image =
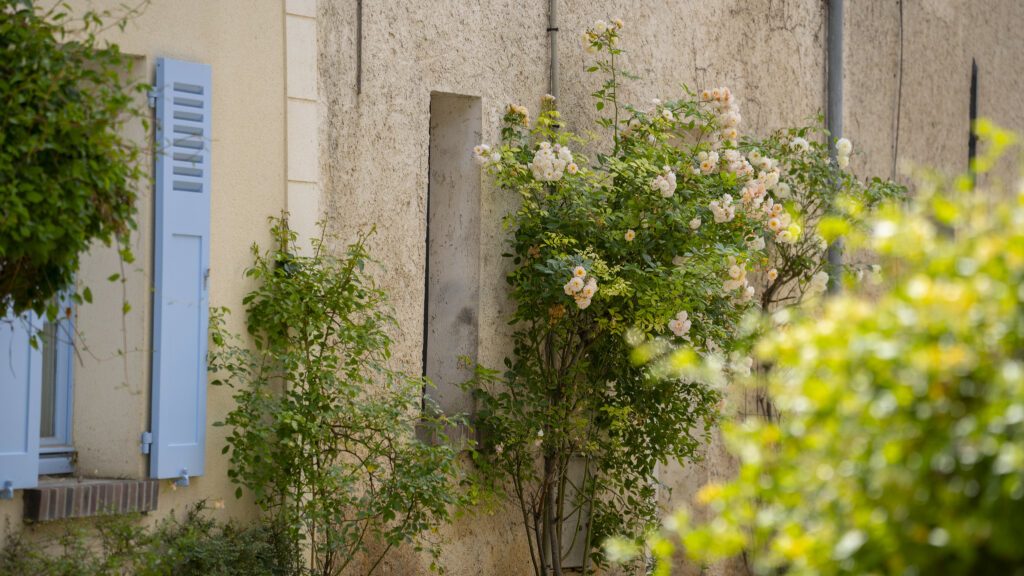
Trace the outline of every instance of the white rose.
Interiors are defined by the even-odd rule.
[[[829,276],[825,271],[819,271],[811,277],[807,285],[806,290],[808,294],[815,294],[823,292],[827,289]]]

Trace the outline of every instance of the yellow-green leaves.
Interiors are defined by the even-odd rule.
[[[771,324],[755,349],[761,362],[772,368],[753,384],[767,387],[782,416],[778,421],[752,419],[726,427],[730,445],[742,461],[737,477],[724,485],[708,485],[696,497],[712,513],[709,522],[676,527],[658,538],[674,538],[691,558],[706,562],[743,551],[755,574],[1012,574],[1024,569],[1024,551],[1019,544],[1024,528],[1024,291],[1024,208],[1010,201],[993,206],[989,197],[963,193],[957,180],[939,180],[932,173],[911,204],[882,207],[862,236],[829,219],[819,229],[840,234],[880,255],[890,285],[882,295],[850,293],[815,311],[790,311],[781,323]],[[1017,138],[984,122],[978,129],[992,150],[1009,150]]]

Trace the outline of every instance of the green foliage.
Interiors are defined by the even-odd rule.
[[[220,524],[205,515],[205,503],[200,503],[179,520],[172,516],[150,529],[140,528],[138,516],[119,516],[100,519],[92,530],[70,527],[58,536],[46,538],[22,533],[13,537],[0,554],[0,574],[28,576],[117,576],[130,574],[136,576],[291,576],[297,574],[292,568],[295,552],[281,530],[269,525],[242,527],[232,523]]]
[[[921,178],[912,205],[883,205],[868,227],[849,233],[851,244],[878,252],[890,289],[881,297],[855,294],[829,301],[822,309],[779,315],[755,350],[762,361],[775,366],[768,374],[770,392],[785,416],[777,422],[754,419],[731,426],[727,434],[742,463],[737,479],[705,487],[697,496],[713,513],[709,523],[692,525],[685,510],[672,519],[673,533],[653,538],[653,550],[666,559],[679,544],[694,559],[707,562],[745,550],[758,574],[1024,574],[1024,406],[1024,184],[1014,197],[988,189],[974,189],[971,176],[950,180],[931,174]],[[991,146],[974,167],[992,167],[998,152],[1014,144],[1015,136],[981,121],[976,131]]]
[[[387,332],[397,327],[387,311],[384,291],[374,286],[364,269],[369,260],[363,235],[339,259],[322,252],[317,242],[314,256],[296,256],[289,249],[296,237],[280,219],[271,228],[278,247],[264,254],[254,245],[255,265],[246,273],[258,286],[244,298],[251,348],[226,332],[222,312],[211,320],[213,344],[210,371],[222,377],[213,383],[234,386],[237,405],[220,425],[231,426],[225,453],[230,452],[232,481],[251,490],[261,508],[287,527],[291,540],[308,545],[310,564],[316,574],[335,575],[354,562],[372,573],[391,548],[408,542],[437,556],[439,547],[428,539],[430,529],[449,521],[449,508],[461,501],[455,485],[455,451],[443,442],[433,446],[415,439],[414,428],[424,423],[444,430],[447,420],[426,421],[419,408],[425,381],[388,368],[391,340]]]
[[[835,160],[830,159],[830,137],[820,128],[803,127],[778,131],[761,140],[745,139],[739,148],[749,156],[756,155],[777,159],[781,177],[780,185],[774,191],[775,198],[796,221],[802,225],[803,233],[793,242],[775,242],[769,234],[762,266],[765,271],[774,271],[773,278],[765,274],[759,278],[758,294],[762,310],[771,311],[780,307],[800,304],[806,297],[813,296],[821,285],[814,281],[815,275],[824,273],[827,266],[826,252],[830,242],[863,226],[866,219],[881,202],[905,197],[907,189],[890,181],[874,178],[862,183],[851,173],[837,168]],[[851,279],[864,276],[867,271],[863,264],[846,263],[844,267]]]
[[[683,343],[737,375],[750,370],[749,360],[733,353],[744,348],[737,339],[745,311],[759,304],[767,310],[824,290],[827,280],[821,256],[827,247],[817,228],[827,214],[830,232],[855,230],[865,210],[902,190],[881,180],[863,183],[843,171],[852,149],[847,141],[837,145],[837,161],[830,160],[830,145],[805,140],[822,132],[805,128],[780,131],[764,139],[739,136],[739,107],[727,87],[691,92],[646,110],[620,102],[620,79],[632,77],[618,67],[621,20],[598,22],[583,35],[584,48],[598,56],[589,70],[604,77],[593,97],[611,151],[563,130],[554,101],[547,99],[532,131],[524,107],[511,105],[505,115],[500,147],[478,146],[474,155],[502,188],[518,193],[521,207],[507,217],[514,270],[507,276],[514,302],[514,353],[503,374],[481,368],[471,385],[477,395],[477,424],[488,444],[476,457],[485,480],[513,495],[519,504],[537,575],[560,570],[561,554],[547,554],[582,543],[590,561],[605,562],[598,543],[615,533],[639,540],[658,523],[656,465],[672,460],[692,460],[717,419],[723,379],[706,369],[678,374],[670,364],[693,364],[692,359],[673,357],[668,367],[640,364]],[[578,146],[594,150],[593,159],[568,150]]]
[[[95,240],[107,244],[124,239],[135,224],[135,184],[144,174],[139,161],[139,148],[121,134],[125,121],[144,115],[134,104],[135,93],[146,88],[126,79],[132,63],[115,45],[102,42],[96,37],[109,13],[87,12],[75,21],[68,6],[62,2],[44,11],[23,0],[0,0],[0,309],[47,311],[52,319],[57,313],[54,295],[70,286],[79,264],[79,256]],[[121,27],[136,11],[128,11],[115,22]],[[123,257],[130,260],[126,242],[119,242]]]
[[[611,153],[596,153],[594,162],[567,149],[583,140],[561,129],[555,104],[548,99],[533,131],[527,130],[525,109],[511,105],[504,121],[502,145],[493,153],[482,145],[475,152],[501,187],[519,194],[521,207],[506,218],[515,268],[507,278],[517,307],[510,321],[515,326],[514,351],[503,374],[481,369],[473,386],[477,399],[476,423],[488,445],[475,457],[485,480],[517,499],[537,575],[560,566],[563,550],[582,545],[588,561],[604,562],[598,543],[614,533],[641,536],[657,522],[656,466],[671,459],[692,459],[716,419],[720,391],[704,381],[663,377],[629,361],[630,337],[673,330],[680,341],[693,341],[706,353],[728,347],[733,327],[752,300],[743,281],[728,285],[730,267],[743,267],[753,254],[745,239],[763,228],[762,218],[742,211],[718,222],[710,205],[740,191],[747,181],[717,167],[700,172],[698,156],[713,151],[713,138],[721,132],[712,105],[689,96],[658,106],[650,114],[619,103],[618,79],[626,75],[615,65],[619,24],[588,32],[586,42],[603,56],[591,70],[608,76],[595,96],[613,146]]]

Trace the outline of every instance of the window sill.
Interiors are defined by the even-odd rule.
[[[24,489],[24,520],[32,522],[44,522],[76,518],[84,518],[115,514],[123,514],[154,511],[158,507],[159,480],[41,478],[36,488]]]
[[[65,446],[54,446],[50,447],[42,447],[40,451],[39,474],[41,476],[64,474],[69,474],[74,472],[74,466],[75,452],[73,448]]]

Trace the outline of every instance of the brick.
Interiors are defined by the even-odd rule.
[[[159,485],[157,480],[143,480],[61,479],[59,480],[44,480],[37,488],[24,490],[24,516],[27,521],[44,522],[64,519],[93,517],[103,515],[154,511],[158,504]]]

